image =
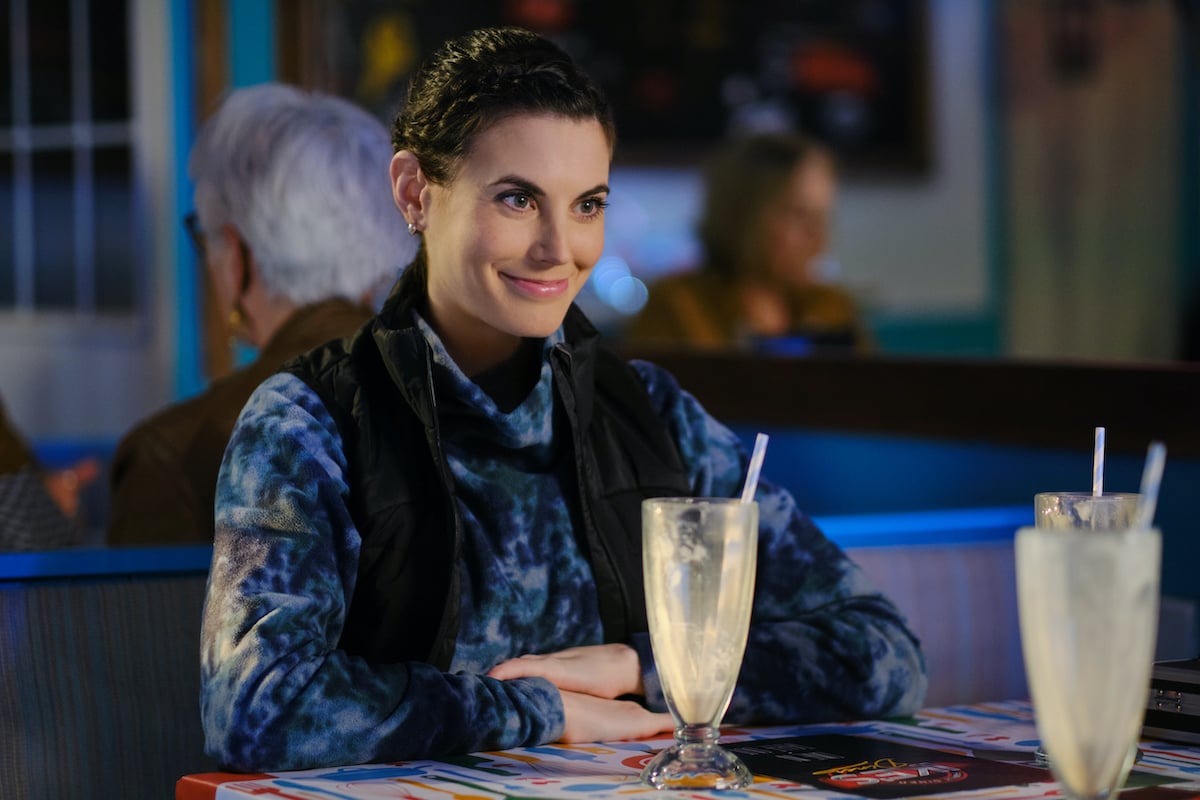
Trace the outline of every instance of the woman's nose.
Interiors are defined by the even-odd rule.
[[[549,266],[562,264],[570,261],[570,250],[563,221],[549,217],[544,217],[540,222],[537,238],[530,253],[534,259]]]

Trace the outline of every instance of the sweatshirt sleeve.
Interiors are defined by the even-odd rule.
[[[893,603],[872,588],[861,570],[797,507],[790,493],[763,477],[755,495],[760,507],[760,528],[754,606],[745,657],[725,721],[737,723],[801,723],[905,715],[922,706],[927,684],[920,644]],[[676,439],[695,496],[737,497],[750,459],[736,435],[705,412],[697,400],[679,387],[672,375],[650,363],[634,361],[655,405]],[[666,708],[647,635],[641,634],[632,642],[642,658],[648,705]]]
[[[360,539],[347,509],[346,463],[335,423],[311,390],[295,376],[279,374],[266,381],[249,399],[232,434],[218,478],[214,551],[203,615],[201,651],[201,710],[208,752],[226,768],[244,771],[269,771],[416,758],[541,744],[561,736],[563,714],[559,693],[549,682],[539,678],[502,681],[467,673],[447,674],[425,663],[372,663],[337,648],[356,578]]]

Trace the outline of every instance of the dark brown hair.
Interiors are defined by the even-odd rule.
[[[438,184],[451,180],[462,158],[469,150],[475,136],[503,118],[526,113],[558,115],[573,119],[596,119],[604,129],[611,148],[615,143],[615,128],[610,105],[600,90],[560,47],[545,38],[517,27],[479,29],[446,42],[427,59],[411,79],[406,100],[393,123],[392,140],[394,149],[414,152],[426,177]]]

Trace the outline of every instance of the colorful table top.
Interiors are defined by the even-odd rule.
[[[758,775],[751,788],[740,792],[672,791],[669,800],[712,798],[846,800],[853,795],[883,797],[987,798],[991,800],[1028,800],[1063,796],[1048,771],[1033,771],[1038,740],[1030,705],[1025,701],[1006,701],[926,710],[906,719],[835,724],[722,729],[722,744],[835,734],[865,737],[903,750],[913,746],[941,751],[951,756],[933,765],[889,758],[864,761],[824,772],[834,776],[820,786]],[[247,797],[311,800],[386,798],[397,800],[483,800],[559,798],[664,797],[663,793],[639,784],[639,773],[654,752],[671,743],[669,738],[579,745],[550,745],[432,760],[339,767],[257,775],[211,773],[185,776],[177,783],[176,800],[236,800]],[[1147,740],[1141,743],[1141,756],[1120,799],[1141,800],[1200,797],[1200,747]],[[991,763],[993,773],[1007,763],[1024,783],[965,789],[967,782],[954,786],[979,758]]]

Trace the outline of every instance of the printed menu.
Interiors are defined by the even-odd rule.
[[[1053,781],[1049,770],[1031,765],[965,755],[859,736],[827,734],[729,744],[723,747],[737,754],[754,774],[870,798],[898,798]]]

